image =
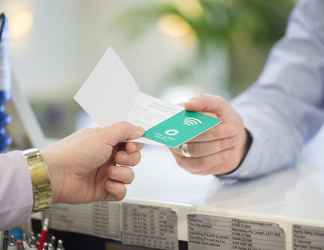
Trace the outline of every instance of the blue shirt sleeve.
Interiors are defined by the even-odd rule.
[[[303,144],[312,138],[321,127],[324,121],[324,4],[324,0],[300,0],[295,8],[290,18],[288,28],[284,37],[274,48],[271,53],[263,72],[255,85],[233,101],[233,105],[243,118],[246,127],[252,135],[252,143],[245,159],[237,171],[223,178],[246,179],[253,178],[283,168],[292,166],[300,154]]]

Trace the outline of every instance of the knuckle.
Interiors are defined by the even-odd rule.
[[[109,177],[113,178],[114,179],[118,179],[120,176],[120,167],[110,167],[108,171]]]
[[[190,167],[188,163],[183,159],[180,157],[176,157],[176,161],[179,166],[185,170],[191,173],[192,173],[192,167]]]
[[[219,144],[220,144],[220,148],[221,150],[225,149],[230,146],[231,146],[232,142],[232,138],[228,138],[230,139],[225,139],[220,141]]]
[[[215,145],[215,149],[217,153],[218,152],[222,149],[222,144],[224,143],[220,140],[218,141],[216,141]]]
[[[233,124],[229,125],[224,128],[224,133],[225,133],[230,136],[236,135],[237,133],[237,127]]]
[[[235,146],[238,142],[238,138],[239,137],[235,136],[231,138],[230,138],[228,142],[228,146],[233,147],[231,146]]]
[[[217,95],[218,96],[214,96],[214,100],[220,104],[223,105],[227,104],[227,102],[225,98],[221,96]]]
[[[229,159],[231,155],[231,151],[228,150],[223,152],[220,154],[220,160],[222,164],[226,163]]]
[[[217,136],[222,136],[220,137],[227,138],[232,137],[236,135],[237,135],[237,130],[238,132],[236,125],[235,125],[231,123],[225,123],[221,125],[218,127],[213,128],[216,130]]]
[[[217,127],[213,128],[212,128],[209,132],[212,137],[217,138],[219,135],[219,130],[221,130]]]
[[[131,142],[127,142],[126,145],[126,151],[129,153],[141,152],[139,151],[142,149],[140,144]]]
[[[217,141],[215,147],[217,151],[221,151],[229,148],[234,146],[236,143],[237,139],[236,137],[232,137],[232,138],[225,139]]]
[[[116,200],[120,201],[124,199],[127,193],[127,189],[126,189],[125,185],[121,185],[117,192],[116,193],[115,197],[116,199]]]
[[[117,122],[116,124],[121,127],[123,128],[127,128],[130,124],[127,122],[123,121],[121,122]]]
[[[122,164],[124,160],[124,156],[122,152],[117,152],[115,158],[116,165],[117,164]]]
[[[135,175],[134,171],[131,171],[129,179],[127,184],[131,184],[134,180],[135,179]]]
[[[132,181],[134,180],[135,175],[133,170],[129,168],[126,168],[125,166],[125,184],[129,184],[133,182]]]
[[[211,167],[211,162],[205,158],[202,158],[198,161],[200,161],[199,164],[199,168],[202,169],[206,169]]]
[[[113,178],[114,173],[112,172],[114,172],[114,168],[110,167],[107,169],[107,174],[109,178]]]
[[[127,155],[122,158],[122,157],[120,158],[118,162],[125,165],[130,166],[135,166],[140,163],[141,158],[141,154],[140,153],[136,153],[132,155]]]
[[[181,149],[172,149],[172,151],[171,151],[173,155],[175,158],[175,159],[177,162],[178,164],[178,161],[182,161],[183,159],[182,160],[183,156],[180,150]]]
[[[119,122],[115,124],[116,128],[121,132],[122,131],[127,131],[131,129],[131,124],[127,122],[123,121],[124,122]]]
[[[138,151],[140,151],[144,148],[144,144],[140,143],[137,143],[135,144]]]
[[[101,138],[100,137],[102,133],[102,128],[100,127],[94,127],[92,128],[84,128],[80,130],[80,133],[90,137],[94,136],[97,137]]]
[[[180,166],[185,167],[184,160],[181,158],[183,157],[175,156],[176,163]]]
[[[134,165],[136,165],[140,162],[142,157],[141,152],[140,154],[139,152],[135,154],[134,159]]]
[[[187,146],[188,144],[188,151],[189,151],[191,156],[193,157],[197,157],[198,155],[199,150],[200,152],[199,147],[200,147],[199,144],[193,143],[195,144],[189,144],[188,142]]]

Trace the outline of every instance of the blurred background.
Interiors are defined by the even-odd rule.
[[[237,95],[255,81],[261,71],[270,48],[284,33],[289,14],[294,5],[294,0],[141,0],[112,1],[108,0],[64,0],[48,1],[26,0],[0,0],[0,12],[5,12],[9,18],[11,46],[12,66],[16,78],[31,102],[44,131],[47,136],[60,138],[80,128],[88,125],[89,121],[78,106],[73,100],[73,96],[85,80],[106,49],[111,46],[117,51],[142,90],[150,94],[175,103],[182,102],[195,95],[202,93],[216,94],[231,98]]]

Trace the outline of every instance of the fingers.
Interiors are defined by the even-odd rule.
[[[185,107],[187,110],[201,112],[209,112],[217,115],[225,119],[233,113],[233,110],[230,104],[222,97],[218,96],[213,96],[205,95],[203,96],[195,97],[185,104]]]
[[[143,149],[144,145],[140,143],[139,143],[130,142],[126,143],[125,149],[127,153],[136,153],[134,152],[141,151]]]
[[[107,175],[108,179],[105,184],[105,188],[107,193],[107,198],[106,196],[105,200],[118,201],[122,200],[126,195],[127,191],[126,184],[130,184],[134,179],[134,174],[133,170],[129,167],[123,166],[112,166],[114,167],[109,167],[107,170]]]
[[[198,158],[211,155],[231,148],[235,146],[238,142],[238,136],[234,136],[229,138],[210,141],[204,142],[191,142],[187,143],[188,151],[189,151],[192,158]],[[173,150],[174,153],[180,157],[183,157],[182,153],[178,150]]]
[[[130,167],[122,166],[111,166],[113,167],[109,167],[107,171],[107,177],[111,180],[124,184],[131,184],[134,179],[134,172]]]
[[[140,152],[130,153],[130,154],[125,151],[120,151],[116,153],[115,160],[116,164],[120,164],[116,166],[108,166],[106,171],[106,176],[108,179],[105,184],[105,188],[108,195],[104,200],[112,200],[117,201],[121,200],[125,197],[126,193],[126,188],[125,184],[131,184],[134,179],[134,171],[128,166],[134,166],[138,164],[140,160],[141,156]],[[122,164],[124,166],[118,166]]]
[[[199,175],[214,174],[212,175],[219,174],[229,171],[227,170],[227,166],[226,164],[231,156],[233,151],[233,149],[228,149],[230,150],[225,150],[212,155],[200,158],[187,158],[176,155],[175,156],[177,163],[183,168],[189,172],[193,174]]]
[[[222,124],[219,125],[211,129],[207,132],[195,138],[192,142],[206,142],[220,139],[224,139],[236,136],[240,130],[238,128],[243,127],[243,122],[238,114],[225,99],[219,96],[209,96],[205,95],[207,96],[202,96],[191,99],[188,103],[185,104],[186,109],[193,111],[209,113],[216,115],[222,120]]]
[[[107,194],[107,198],[104,200],[118,201],[122,200],[126,196],[127,190],[125,185],[121,183],[112,181],[106,181],[105,186],[105,187]]]
[[[116,146],[118,144],[127,140],[131,140],[136,139],[140,137],[144,134],[144,129],[139,127],[137,127],[129,123],[125,122],[121,122],[113,125],[109,127],[102,128],[101,132],[101,136],[103,136],[104,137],[107,144],[112,146]]]
[[[116,153],[115,159],[115,163],[121,165],[131,166],[135,166],[139,163],[141,159],[141,155],[140,152],[130,153],[128,153],[124,151],[120,151]]]
[[[227,123],[223,123],[219,125],[198,136],[191,141],[194,142],[207,142],[216,140],[225,139],[237,136],[238,132],[238,129],[234,126],[236,125],[225,124]]]
[[[222,123],[202,134],[186,144],[189,152],[191,157],[183,157],[179,151],[172,151],[179,165],[191,173],[200,175],[219,174],[229,173],[237,167],[245,155],[247,138],[244,126],[244,123],[241,117],[224,98],[217,96],[201,96],[192,99],[187,103],[185,104],[185,108],[191,111],[202,112],[218,116],[221,119]]]

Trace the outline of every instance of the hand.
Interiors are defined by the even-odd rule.
[[[205,113],[218,116],[223,122],[223,123],[211,129],[205,133],[199,136],[187,144],[191,157],[184,157],[179,150],[172,150],[176,160],[179,165],[191,173],[199,175],[217,175],[229,173],[238,167],[245,155],[247,150],[248,138],[243,122],[240,116],[231,106],[228,102],[221,97],[217,96],[202,96],[191,99],[192,100],[185,104],[185,108],[190,111],[205,112]]]
[[[48,167],[49,175],[53,192],[53,202],[62,203],[84,203],[103,200],[119,200],[123,199],[126,193],[126,189],[125,184],[130,184],[134,178],[134,174],[132,170],[129,166],[135,166],[140,160],[140,151],[142,146],[138,144],[129,142],[123,143],[127,140],[137,139],[143,135],[144,130],[127,123],[118,123],[110,127],[101,127],[84,129],[49,146],[42,150],[41,153]]]

